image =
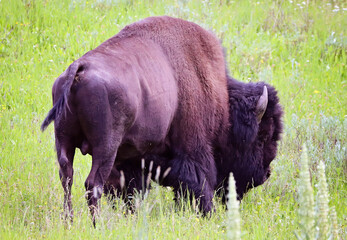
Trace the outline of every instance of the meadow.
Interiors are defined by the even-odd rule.
[[[298,181],[301,167],[302,146],[306,144],[311,186],[316,200],[318,189],[317,165],[321,161],[325,162],[329,197],[329,208],[336,208],[338,238],[347,239],[347,34],[347,5],[345,1],[283,1],[258,0],[233,1],[223,0],[218,1],[156,0],[139,1],[113,0],[0,0],[0,224],[0,239],[216,239],[227,239],[226,233],[230,223],[225,208],[217,197],[215,201],[216,211],[211,218],[204,218],[197,214],[187,202],[175,207],[171,190],[155,185],[144,201],[136,200],[137,211],[133,214],[127,214],[122,201],[116,201],[114,210],[104,196],[101,201],[100,216],[95,230],[92,226],[84,195],[84,183],[91,166],[91,156],[82,156],[78,151],[74,164],[73,206],[75,213],[74,222],[71,226],[62,220],[63,190],[60,183],[54,145],[54,132],[52,124],[44,134],[40,130],[40,125],[52,105],[51,100],[51,88],[54,81],[72,62],[117,33],[126,25],[149,16],[158,15],[168,15],[190,20],[214,32],[221,40],[226,50],[227,62],[231,75],[244,82],[264,81],[275,86],[285,112],[284,121],[285,128],[277,157],[272,164],[272,175],[265,184],[250,191],[240,204],[241,228],[241,239],[296,239],[300,228]]]

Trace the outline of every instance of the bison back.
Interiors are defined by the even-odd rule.
[[[151,41],[160,46],[167,59],[173,71],[173,75],[178,88],[178,108],[172,123],[170,136],[175,148],[189,152],[195,151],[201,147],[210,146],[212,141],[219,142],[223,141],[228,125],[228,99],[225,63],[222,48],[218,39],[211,33],[205,30],[196,24],[184,20],[163,16],[165,17],[151,17],[127,26],[118,34],[104,43],[99,48],[104,49],[117,43],[130,38],[137,38],[143,41]]]

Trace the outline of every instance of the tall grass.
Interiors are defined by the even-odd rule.
[[[168,1],[160,0],[136,1],[114,0],[21,0],[0,0],[0,160],[0,239],[76,238],[163,239],[220,239],[224,237],[229,225],[227,213],[217,197],[215,201],[216,211],[211,218],[203,218],[189,207],[178,208],[172,200],[173,196],[171,190],[155,185],[136,213],[128,214],[122,201],[116,200],[113,207],[102,197],[100,217],[97,228],[93,230],[85,200],[83,183],[91,167],[91,158],[76,154],[74,165],[75,173],[72,191],[75,214],[74,223],[69,229],[61,219],[63,192],[59,179],[54,148],[54,136],[52,126],[44,134],[39,131],[40,124],[51,105],[51,87],[54,81],[72,62],[110,37],[114,35],[127,24],[151,15],[170,15],[193,21],[214,32],[221,40],[226,50],[227,62],[231,75],[245,82],[262,80],[274,85],[278,91],[285,113],[285,129],[277,158],[272,164],[272,176],[265,184],[249,192],[240,204],[242,239],[294,239],[299,227],[297,180],[300,170],[301,146],[305,143],[307,147],[308,164],[313,190],[316,194],[319,179],[317,173],[318,163],[324,160],[330,209],[336,208],[335,235],[346,240],[347,198],[347,115],[346,66],[347,60],[346,1],[272,1],[268,0],[252,1]]]
[[[236,185],[235,180],[232,173],[231,172],[228,181],[229,190],[228,194],[227,205],[227,235],[227,239],[237,240],[241,239],[241,222],[239,210],[239,201],[237,200]]]
[[[314,198],[313,189],[311,185],[309,167],[308,162],[308,158],[306,145],[304,145],[301,160],[301,167],[298,180],[298,199],[299,207],[298,211],[299,219],[299,225],[301,229],[301,234],[297,236],[300,239],[314,239],[315,231],[315,221],[314,202]],[[325,227],[327,224],[321,224]],[[323,211],[326,209],[322,209]]]

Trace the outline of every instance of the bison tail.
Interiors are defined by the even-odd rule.
[[[41,126],[41,131],[44,131],[52,121],[62,114],[62,112],[66,111],[66,109],[70,110],[69,106],[68,105],[68,99],[70,92],[71,87],[75,79],[77,73],[80,67],[82,67],[80,63],[76,61],[70,65],[67,71],[67,74],[65,83],[62,88],[63,88],[63,94],[57,101],[49,112],[47,116],[44,120]]]
[[[53,120],[55,120],[56,116],[57,116],[57,112],[59,112],[59,110],[63,108],[64,102],[65,100],[62,96],[49,112],[47,116],[44,120],[41,126],[41,131],[44,131]]]

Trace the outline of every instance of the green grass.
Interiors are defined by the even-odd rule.
[[[319,160],[324,160],[331,205],[336,207],[340,239],[347,239],[347,90],[346,86],[347,42],[346,28],[347,24],[346,1],[310,1],[304,5],[302,1],[210,1],[155,1],[95,0],[88,1],[48,0],[0,0],[0,7],[0,213],[0,239],[7,239],[63,239],[222,239],[226,237],[227,215],[223,206],[216,200],[216,212],[210,219],[202,218],[184,204],[184,209],[175,207],[171,190],[155,186],[135,214],[122,214],[125,210],[122,202],[117,200],[115,211],[102,197],[100,218],[96,229],[92,228],[84,197],[84,182],[91,167],[91,158],[77,154],[74,165],[75,177],[72,191],[75,216],[73,226],[68,226],[61,219],[63,192],[59,179],[54,147],[54,135],[52,125],[42,134],[38,128],[51,106],[51,87],[54,81],[72,62],[116,33],[126,25],[140,19],[154,15],[170,15],[193,21],[216,33],[226,49],[228,66],[232,75],[242,81],[265,81],[277,87],[285,113],[285,130],[276,161],[272,162],[273,174],[265,184],[249,192],[240,205],[241,217],[242,239],[295,239],[295,232],[299,230],[297,184],[302,144],[307,145],[312,184],[316,195],[317,167]]]

